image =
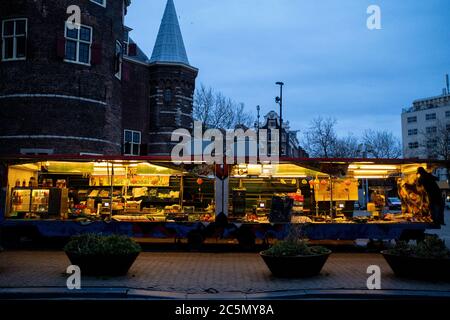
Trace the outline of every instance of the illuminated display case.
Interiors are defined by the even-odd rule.
[[[23,213],[28,212],[30,211],[31,191],[30,189],[13,189],[11,199],[11,213]]]
[[[18,218],[33,217],[45,217],[49,215],[58,216],[63,212],[67,211],[68,205],[68,193],[67,189],[53,188],[13,188],[11,198],[10,216]]]
[[[46,213],[48,212],[49,204],[50,190],[48,189],[32,189],[31,200],[31,209],[30,211],[34,213]]]

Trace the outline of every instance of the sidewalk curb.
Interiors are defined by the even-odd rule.
[[[345,290],[340,289],[324,290],[305,290],[252,293],[238,293],[234,292],[211,294],[156,291],[141,289],[119,288],[87,288],[79,290],[70,290],[60,287],[46,287],[42,288],[0,288],[0,300],[194,300],[294,300],[406,300],[428,299],[439,300],[450,300],[450,291],[421,291],[399,290]]]

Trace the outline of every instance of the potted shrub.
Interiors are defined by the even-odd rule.
[[[138,256],[141,251],[141,246],[127,236],[115,235],[111,235],[107,236],[99,234],[84,234],[72,237],[65,247],[64,250],[72,264],[80,267],[82,274],[96,276],[120,276],[126,274]]]
[[[397,242],[395,246],[388,250],[382,251],[382,254],[393,271],[396,276],[403,277],[425,280],[450,280],[450,250],[446,247],[445,242],[435,235],[427,235],[424,240],[417,242],[417,244],[412,244],[402,241]]]
[[[307,242],[301,235],[301,227],[294,227],[291,224],[289,234],[284,240],[276,242],[272,247],[267,250],[261,252],[260,255],[274,276],[279,277],[291,278],[292,277],[306,277],[318,275],[321,271],[328,258],[331,253],[329,249],[319,246],[310,246]]]

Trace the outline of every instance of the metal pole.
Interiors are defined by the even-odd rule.
[[[280,124],[279,143],[279,155],[281,158],[282,154],[282,142],[283,124],[283,89],[284,83],[282,82],[277,82],[276,84],[280,86],[280,96],[278,100],[279,101],[280,109]]]
[[[260,151],[259,139],[260,123],[260,107],[258,104],[257,109],[257,162],[259,161]]]
[[[282,140],[283,132],[283,108],[282,110],[283,102],[283,86],[281,83],[280,88],[280,138],[280,158],[283,154],[283,144]]]
[[[113,187],[114,179],[114,164],[112,161],[111,166],[112,164],[111,171],[111,176],[110,193],[110,218],[112,217],[113,213],[113,199],[114,185]]]

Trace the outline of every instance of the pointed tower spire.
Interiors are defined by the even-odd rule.
[[[173,0],[168,0],[162,20],[157,38],[150,61],[151,63],[158,62],[181,63],[188,65],[189,64],[179,24],[175,7]]]

